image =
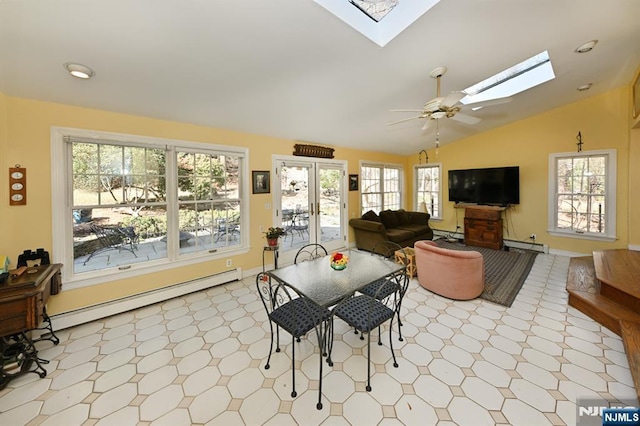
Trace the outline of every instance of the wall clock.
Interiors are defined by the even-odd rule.
[[[10,205],[26,205],[26,168],[21,168],[19,164],[14,167],[9,169],[9,191]]]

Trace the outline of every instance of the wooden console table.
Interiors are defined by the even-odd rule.
[[[9,381],[16,377],[29,372],[34,372],[44,377],[47,373],[41,364],[48,362],[38,358],[34,342],[42,340],[49,340],[56,344],[60,341],[55,335],[52,328],[50,319],[46,312],[46,304],[50,295],[59,293],[61,283],[61,277],[60,270],[63,264],[52,264],[32,267],[28,267],[24,273],[17,277],[9,277],[0,287],[0,389],[4,388]],[[44,330],[46,333],[34,340],[28,335],[31,330]]]
[[[504,207],[484,206],[464,206],[465,210],[464,227],[464,240],[466,245],[490,248],[496,250],[501,250],[503,247],[503,221],[501,215],[505,209]]]

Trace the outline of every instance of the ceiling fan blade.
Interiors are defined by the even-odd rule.
[[[438,111],[440,108],[444,99],[445,98],[439,97],[438,97],[428,101],[423,107],[423,110],[426,111],[431,112]]]
[[[423,109],[391,109],[390,112],[423,112]]]
[[[457,113],[451,117],[451,119],[467,124],[471,125],[479,123],[482,119],[465,114],[461,113]]]
[[[443,106],[447,107],[451,107],[457,104],[460,100],[466,96],[466,93],[462,92],[452,92],[446,97],[444,99],[441,104]]]
[[[425,130],[429,128],[431,124],[434,119],[429,118],[429,120],[428,118],[425,124],[422,128],[422,130]]]
[[[424,116],[420,115],[422,116],[417,116],[403,119],[391,122],[386,123],[387,126],[396,124],[416,119],[424,118]]]
[[[491,106],[498,105],[511,102],[514,99],[511,97],[504,97],[490,100],[477,102],[463,105],[462,109],[473,109]]]

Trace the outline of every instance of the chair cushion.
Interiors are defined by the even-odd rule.
[[[380,213],[380,219],[383,224],[387,229],[392,228],[396,228],[399,224],[399,222],[395,212],[390,210],[385,210]]]
[[[394,293],[398,289],[398,285],[394,282],[385,278],[381,278],[369,284],[360,290],[361,293],[371,297],[375,297],[380,300],[384,299]]]
[[[363,332],[368,332],[377,327],[394,316],[394,311],[382,303],[367,295],[360,295],[348,299],[348,300],[334,309],[334,314],[345,321],[351,326]]]
[[[380,218],[374,211],[370,210],[364,214],[362,215],[362,219],[371,221],[380,222]]]
[[[284,329],[295,337],[301,336],[305,334],[321,322],[328,320],[330,315],[329,311],[320,307],[312,302],[300,297],[287,302],[271,312],[269,316],[272,321]]]

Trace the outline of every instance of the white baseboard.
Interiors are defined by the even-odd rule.
[[[237,280],[242,279],[242,271],[240,267],[234,269],[191,281],[174,285],[119,299],[80,309],[51,316],[52,325],[54,330],[58,330],[67,328],[146,306],[180,296]]]

